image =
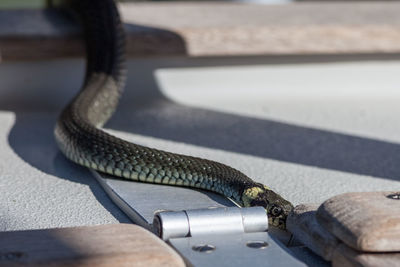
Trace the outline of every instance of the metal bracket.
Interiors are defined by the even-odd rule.
[[[307,266],[293,257],[283,245],[273,238],[266,232],[256,232],[254,233],[241,233],[225,235],[208,235],[195,237],[179,238],[174,238],[169,240],[170,245],[176,249],[192,266],[249,266],[273,266],[302,267]]]
[[[92,171],[96,178],[114,202],[136,223],[156,233],[178,251],[186,260],[188,265],[197,266],[241,266],[248,264],[255,266],[306,266],[293,257],[288,249],[276,239],[268,234],[268,219],[265,211],[262,207],[246,208],[239,208],[231,201],[219,195],[208,192],[169,186],[148,184],[114,179],[107,175]]]
[[[265,210],[261,207],[246,208],[230,207],[228,208],[219,208],[188,210],[175,212],[159,212],[155,214],[153,225],[156,233],[164,240],[169,242],[174,248],[194,266],[242,266],[245,264],[251,264],[255,266],[276,266],[279,261],[279,266],[304,266],[293,258],[284,250],[267,234],[268,224],[268,219]]]

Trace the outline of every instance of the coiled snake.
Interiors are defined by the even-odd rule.
[[[55,138],[60,149],[69,159],[81,165],[121,178],[137,181],[191,187],[209,190],[223,195],[232,199],[242,206],[264,206],[268,215],[270,224],[284,229],[287,215],[293,207],[290,203],[264,185],[255,182],[242,173],[228,166],[210,160],[176,154],[133,144],[113,136],[100,129],[111,116],[116,108],[125,80],[125,43],[124,32],[115,3],[111,0],[82,0],[72,2],[74,8],[78,13],[85,31],[87,58],[85,80],[81,90],[61,113],[55,128]]]

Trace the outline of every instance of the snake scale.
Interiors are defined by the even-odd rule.
[[[124,179],[145,182],[189,187],[209,190],[223,195],[232,199],[241,206],[263,206],[266,210],[271,225],[284,229],[286,225],[286,217],[293,207],[290,203],[267,187],[254,181],[241,172],[223,164],[209,160],[167,152],[131,143],[106,133],[101,128],[111,116],[116,108],[124,86],[126,74],[125,61],[125,37],[123,27],[115,3],[111,0],[82,0],[71,1],[71,5],[76,12],[84,28],[86,43],[86,76],[81,90],[61,113],[55,128],[55,138],[60,149],[66,157],[78,164]]]

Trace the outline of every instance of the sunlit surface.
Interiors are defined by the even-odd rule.
[[[294,203],[320,202],[331,196],[350,191],[392,190],[400,186],[400,152],[399,93],[396,86],[400,62],[386,61],[340,63],[268,64],[244,58],[234,63],[228,59],[171,59],[130,61],[128,82],[118,110],[106,127],[112,132],[131,141],[157,148],[216,160],[235,167],[259,182],[267,184]],[[108,223],[127,219],[111,202],[87,171],[65,159],[54,142],[53,131],[57,115],[79,89],[83,75],[84,64],[80,59],[38,62],[6,63],[0,65],[0,122],[2,126],[0,130],[0,176],[1,230]]]

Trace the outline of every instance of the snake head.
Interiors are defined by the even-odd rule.
[[[243,192],[242,197],[243,202],[244,206],[260,206],[264,207],[267,213],[268,217],[269,224],[275,227],[285,230],[286,228],[286,220],[288,215],[293,208],[292,204],[273,191],[267,187],[261,184],[256,186],[248,188]]]

